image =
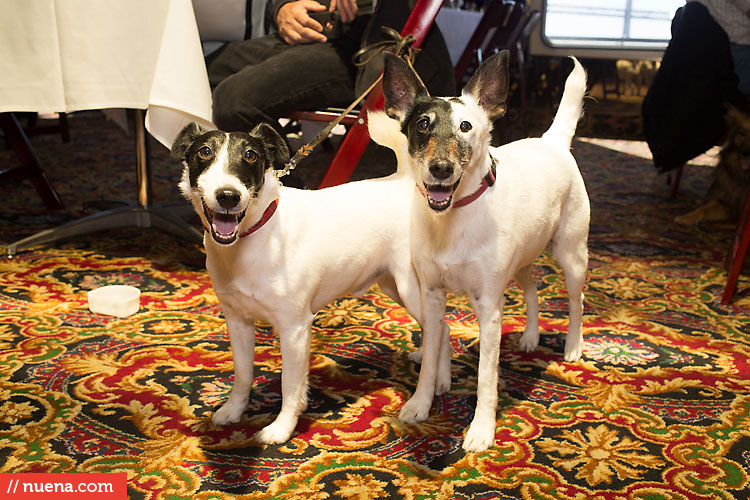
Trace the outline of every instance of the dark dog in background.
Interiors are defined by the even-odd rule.
[[[684,215],[677,217],[675,221],[682,224],[697,224],[703,221],[715,222],[722,221],[734,221],[738,219],[743,206],[744,200],[750,186],[750,116],[740,111],[730,104],[726,104],[727,111],[725,117],[727,125],[727,139],[721,151],[718,164],[714,171],[714,179],[706,197],[707,202],[696,209]]]

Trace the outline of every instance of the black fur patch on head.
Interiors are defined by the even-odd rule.
[[[222,167],[224,173],[237,178],[255,196],[263,185],[265,171],[270,168],[281,169],[289,159],[289,151],[284,140],[270,125],[261,123],[249,133],[237,132],[228,133],[216,130],[204,131],[196,123],[190,123],[179,133],[171,148],[171,156],[174,161],[183,161],[187,163],[190,187],[196,187],[199,177],[219,160],[222,154],[222,149],[226,147],[225,163]]]
[[[432,139],[440,142],[444,142],[454,135],[452,109],[450,103],[438,98],[423,97],[416,100],[413,107],[409,110],[402,124],[402,132],[408,138],[409,152],[413,156],[418,150],[424,150]]]
[[[222,167],[223,172],[227,175],[235,177],[254,195],[259,191],[263,184],[264,174],[266,168],[273,165],[268,161],[268,155],[262,140],[246,133],[238,132],[226,133],[222,131],[209,131],[196,138],[185,151],[185,160],[188,166],[188,176],[191,187],[196,187],[199,177],[223,157],[225,163]],[[222,156],[222,150],[226,146],[226,155]]]
[[[184,160],[187,163],[190,186],[196,187],[198,177],[214,163],[223,145],[227,139],[227,135],[221,131],[215,130],[213,131],[205,132],[198,137],[194,137],[192,142],[185,147],[184,156]]]
[[[229,133],[227,145],[227,163],[224,169],[226,173],[239,179],[242,184],[250,191],[252,197],[256,197],[264,182],[265,169],[273,167],[272,159],[268,154],[263,141],[251,135],[239,132]]]

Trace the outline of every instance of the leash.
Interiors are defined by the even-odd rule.
[[[396,30],[382,25],[381,30],[392,39],[374,43],[361,49],[352,56],[352,61],[355,66],[365,66],[381,53],[389,49],[398,56],[403,58],[414,71],[413,61],[418,50],[411,47],[416,38],[412,35],[402,37]],[[275,172],[277,178],[281,178],[287,175],[296,168],[299,161],[308,156],[330,133],[343,119],[349,113],[363,100],[382,79],[382,71],[377,79],[344,111],[326,127],[317,134],[311,141],[299,148],[295,154],[285,165],[284,169]],[[417,74],[420,84],[424,85]]]

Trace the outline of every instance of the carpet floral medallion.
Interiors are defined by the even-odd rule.
[[[419,368],[406,357],[419,345],[419,327],[406,312],[375,287],[360,298],[342,297],[319,312],[314,321],[308,406],[288,443],[260,446],[252,435],[274,419],[280,408],[281,360],[277,336],[267,324],[258,323],[254,383],[248,408],[239,424],[216,428],[209,419],[228,396],[232,383],[232,357],[221,309],[205,270],[202,249],[147,228],[111,231],[23,251],[14,259],[0,262],[0,472],[126,472],[131,499],[426,499],[705,500],[750,498],[750,275],[744,272],[731,305],[719,303],[727,277],[722,260],[732,241],[733,225],[677,226],[673,218],[694,208],[710,183],[711,167],[687,166],[676,200],[648,160],[577,140],[573,147],[592,201],[589,275],[585,291],[584,356],[575,364],[562,361],[568,309],[564,281],[553,258],[545,252],[533,271],[540,293],[540,347],[533,353],[520,352],[517,345],[526,321],[522,292],[514,284],[507,290],[500,358],[500,380],[495,445],[484,453],[465,453],[460,446],[476,405],[478,326],[467,299],[450,295],[446,317],[451,328],[452,387],[435,401],[427,421],[405,426],[396,416],[415,389]],[[0,188],[7,199],[0,211],[2,244],[72,218],[81,202],[98,196],[129,197],[131,169],[112,166],[129,161],[130,140],[95,114],[72,117],[73,143],[63,145],[48,137],[34,140],[70,211],[44,213],[32,187],[23,183]],[[142,291],[140,311],[124,319],[89,312],[85,292],[107,284],[133,285]],[[155,150],[154,167],[157,194],[178,200],[179,167],[169,163],[166,151]],[[0,151],[0,162],[14,161],[11,153]],[[102,180],[94,192],[91,178]],[[106,143],[92,138],[106,134]]]

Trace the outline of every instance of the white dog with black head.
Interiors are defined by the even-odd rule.
[[[409,255],[410,196],[413,183],[405,174],[397,173],[385,178],[360,181],[317,191],[307,191],[282,186],[275,173],[290,159],[286,143],[269,124],[261,124],[249,133],[201,130],[195,123],[184,128],[172,145],[172,158],[185,164],[180,189],[193,206],[203,224],[207,268],[226,320],[234,364],[234,385],[227,401],[212,417],[213,424],[224,425],[239,422],[247,406],[253,379],[255,320],[270,322],[280,337],[282,364],[282,404],[278,418],[255,435],[260,444],[275,444],[288,440],[297,424],[299,414],[306,409],[312,321],[317,311],[336,298],[364,293],[374,283],[405,307],[418,321],[420,312],[420,288]]]
[[[434,396],[450,388],[450,359],[444,319],[447,292],[465,293],[471,301],[480,327],[480,350],[476,412],[462,444],[465,451],[483,451],[495,442],[498,371],[504,291],[512,277],[522,288],[527,306],[527,324],[518,346],[525,351],[535,350],[539,342],[537,290],[530,271],[533,262],[551,241],[552,251],[564,273],[569,300],[569,326],[564,352],[565,361],[578,361],[583,351],[582,322],[584,284],[588,262],[589,199],[581,175],[569,148],[581,113],[586,84],[585,72],[576,59],[553,124],[542,137],[522,140],[496,148],[490,147],[492,120],[504,114],[508,82],[508,54],[505,50],[484,61],[458,98],[431,97],[410,67],[399,58],[386,54],[383,85],[388,118],[371,116],[370,133],[375,141],[394,150],[400,167],[412,171],[411,254],[421,285],[423,342],[420,374],[416,391],[400,412],[400,420],[410,423],[427,419]]]

